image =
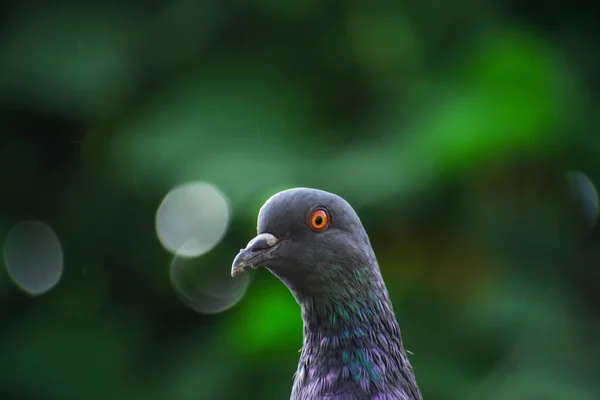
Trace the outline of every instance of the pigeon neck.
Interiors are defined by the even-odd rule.
[[[340,347],[377,346],[376,337],[384,337],[388,340],[396,340],[401,344],[400,332],[387,291],[380,279],[372,279],[364,288],[365,284],[357,285],[349,284],[345,286],[331,289],[327,292],[316,294],[300,300],[304,325],[304,344],[324,346],[328,340]]]
[[[344,282],[344,286],[332,287],[330,291],[299,300],[302,310],[304,325],[304,341],[294,387],[295,398],[304,398],[301,394],[311,393],[307,398],[329,398],[328,395],[346,390],[357,393],[361,391],[370,398],[376,398],[377,393],[386,398],[396,398],[417,399],[421,398],[415,382],[413,372],[403,348],[399,326],[396,321],[390,300],[380,275],[378,269],[370,269],[368,280],[360,279],[358,283],[351,279]]]

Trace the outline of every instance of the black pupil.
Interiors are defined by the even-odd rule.
[[[317,216],[315,219],[315,225],[321,225],[323,221],[323,220],[322,216]]]

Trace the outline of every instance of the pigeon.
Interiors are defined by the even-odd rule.
[[[286,285],[300,306],[303,322],[303,343],[291,393],[290,400],[422,400],[422,395],[416,382],[413,370],[403,346],[400,329],[369,238],[357,214],[347,201],[335,194],[311,188],[294,188],[277,193],[267,200],[259,211],[257,228],[258,234],[234,259],[231,273],[234,277],[250,268],[265,267]]]

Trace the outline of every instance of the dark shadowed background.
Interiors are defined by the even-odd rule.
[[[174,399],[288,399],[302,338],[299,308],[284,286],[264,269],[233,280],[228,276],[234,255],[255,235],[257,210],[272,193],[297,185],[330,190],[346,198],[359,213],[374,245],[423,394],[427,400],[595,400],[600,398],[600,241],[597,186],[600,181],[600,27],[596,11],[577,1],[369,1],[265,0],[239,1],[161,0],[57,1],[11,0],[0,4],[0,238],[2,253],[0,276],[0,399]]]

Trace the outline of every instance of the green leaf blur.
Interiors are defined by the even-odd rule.
[[[0,399],[207,400],[288,398],[302,340],[301,311],[284,285],[264,269],[249,272],[247,286],[230,289],[230,268],[237,251],[255,235],[258,210],[273,193],[296,186],[316,187],[342,195],[357,209],[375,249],[421,389],[427,400],[497,399],[592,400],[600,398],[600,317],[600,233],[597,222],[600,173],[600,89],[599,26],[592,10],[575,3],[488,1],[430,2],[320,2],[312,0],[229,2],[203,1],[9,2],[0,6],[0,238],[3,254],[0,273]],[[187,304],[170,274],[175,257],[159,241],[156,212],[170,189],[197,180],[217,187],[229,206],[225,234],[208,251],[186,262]],[[14,224],[30,220],[43,221],[55,231],[63,256],[61,279],[44,294],[30,294],[21,280],[42,277],[16,272],[7,239]]]

